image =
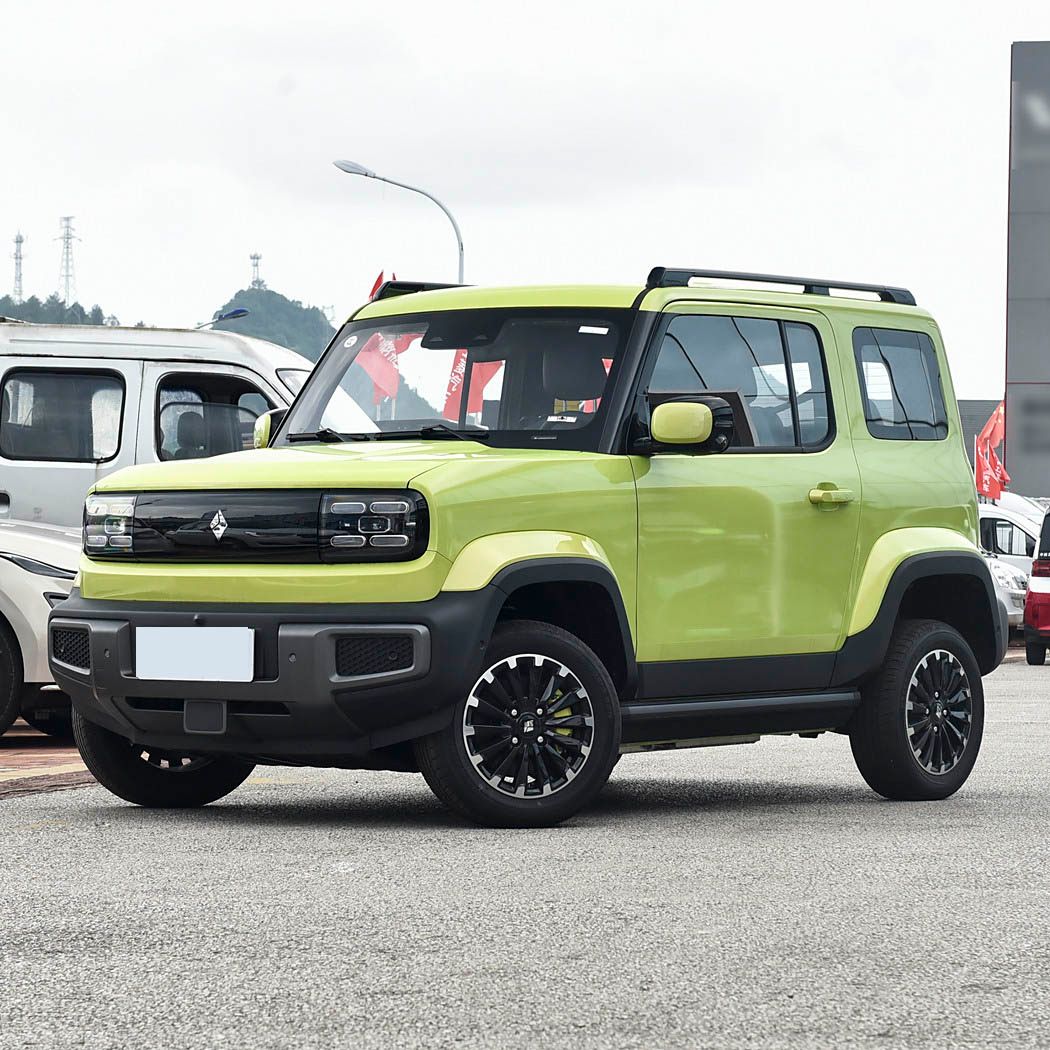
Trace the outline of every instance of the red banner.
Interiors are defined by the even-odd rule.
[[[1010,481],[1010,477],[995,451],[1005,439],[1005,405],[1001,401],[975,439],[975,482],[978,494],[991,499],[998,499]]]

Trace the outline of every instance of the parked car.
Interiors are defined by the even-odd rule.
[[[260,416],[255,453],[131,468],[101,479],[87,499],[81,584],[50,620],[51,669],[73,700],[75,737],[88,768],[116,796],[146,806],[199,806],[228,794],[261,762],[418,771],[454,811],[487,825],[541,826],[564,820],[596,797],[621,753],[753,741],[763,734],[847,732],[861,775],[888,799],[945,799],[965,783],[980,749],[984,714],[982,679],[1003,659],[1008,632],[978,540],[978,512],[940,330],[904,288],[655,268],[644,286],[493,289],[389,283],[342,328],[287,414]],[[339,397],[357,389],[370,425],[340,414]],[[767,290],[769,281],[799,286],[798,293]],[[715,276],[737,287],[694,286]]]
[[[1037,546],[1042,517],[1037,520],[1026,514],[992,503],[979,503],[978,508],[980,520],[980,537],[981,547],[1001,560],[1021,571],[1026,577],[1031,574],[1033,560]]]
[[[69,735],[71,730],[69,697],[55,687],[48,665],[47,621],[50,610],[68,595],[80,557],[81,541],[80,531],[40,525],[2,521],[0,525],[0,734],[6,731],[20,714],[33,725],[55,735]]]
[[[995,555],[986,554],[995,587],[997,597],[1006,617],[1011,630],[1022,628],[1026,596],[1029,578],[1025,573]]]
[[[254,420],[264,411],[288,405],[313,365],[305,357],[268,342],[221,331],[0,323],[0,517],[80,527],[86,490],[106,475],[130,464],[201,458],[250,447]]]
[[[1048,648],[1050,644],[1050,512],[1044,518],[1036,555],[1029,580],[1024,613],[1024,632],[1027,663],[1031,665],[1044,665]]]

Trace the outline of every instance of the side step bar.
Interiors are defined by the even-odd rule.
[[[632,701],[621,705],[623,743],[633,743],[784,732],[800,732],[835,729],[845,725],[860,702],[860,693],[854,689],[834,691],[717,699]]]

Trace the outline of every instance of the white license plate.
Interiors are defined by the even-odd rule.
[[[145,680],[219,682],[250,682],[254,676],[254,630],[246,627],[137,627],[135,633],[136,677]]]

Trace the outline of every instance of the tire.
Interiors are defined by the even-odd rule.
[[[1026,640],[1025,645],[1025,649],[1026,661],[1028,665],[1037,666],[1045,665],[1047,646],[1043,644]]]
[[[857,766],[870,788],[889,799],[916,801],[945,799],[957,791],[966,781],[976,761],[983,734],[984,712],[983,685],[979,669],[968,643],[952,627],[935,620],[903,620],[895,627],[881,672],[862,690],[862,703],[849,728],[850,743]]]
[[[196,757],[133,745],[130,741],[85,719],[80,713],[73,710],[73,729],[76,743],[85,764],[101,785],[120,798],[140,806],[152,808],[195,808],[220,799],[238,787],[252,772],[255,764],[231,758]]]
[[[0,622],[0,736],[6,731],[20,715],[22,693],[24,688],[21,652],[15,637],[6,624]]]
[[[607,669],[591,649],[569,632],[542,622],[520,620],[499,625],[485,652],[485,672],[457,705],[448,727],[416,742],[416,754],[421,771],[434,794],[453,811],[473,822],[494,827],[547,827],[565,821],[591,802],[604,786],[618,757],[621,730],[619,700]]]

